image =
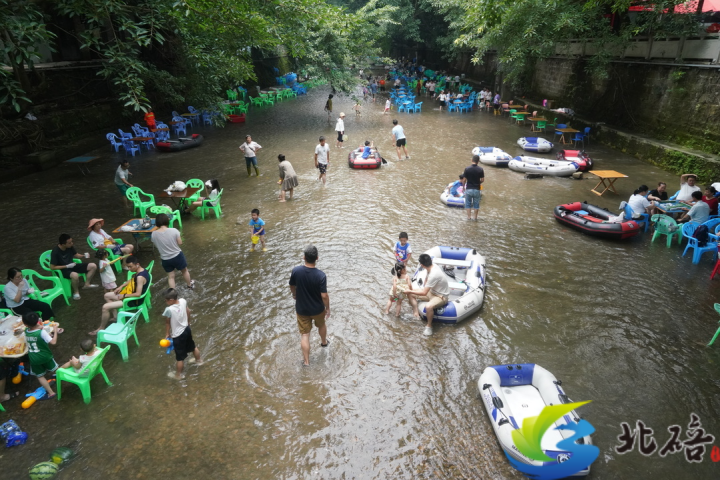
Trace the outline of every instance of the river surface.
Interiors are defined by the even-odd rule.
[[[442,189],[468,165],[474,145],[498,146],[513,154],[523,153],[514,143],[530,131],[493,115],[438,112],[426,98],[422,114],[382,115],[383,103],[364,103],[362,117],[355,118],[349,98],[336,96],[332,121],[322,112],[328,89],[318,88],[301,98],[251,112],[247,124],[229,124],[225,129],[195,128],[206,136],[202,147],[174,154],[143,153],[131,159],[132,183],[156,195],[174,180],[217,178],[224,189],[222,219],[184,218],[183,246],[197,290],[180,289],[192,311],[192,329],[207,364],[187,367],[187,380],[179,382],[167,378],[175,362],[157,343],[164,335],[162,290],[168,286],[157,256],[147,247],[138,254],[143,263],[155,260],[151,322],[138,325],[139,348],[131,343],[129,362],[123,363],[115,346],[104,358],[112,388],[96,376],[91,404],[85,406],[76,387],[68,384],[60,402],[40,402],[24,411],[17,400],[8,401],[0,419],[12,418],[30,435],[27,445],[0,451],[0,479],[20,479],[57,446],[72,445],[80,455],[57,478],[400,479],[523,479],[504,458],[478,394],[477,379],[488,364],[535,362],[556,374],[573,401],[593,400],[579,411],[595,428],[594,443],[601,449],[590,478],[717,479],[720,465],[711,462],[709,448],[702,463],[689,465],[682,452],[665,457],[615,453],[621,423],[641,420],[654,430],[659,447],[669,438],[668,425],[687,425],[694,411],[708,432],[720,436],[720,344],[706,348],[719,319],[712,307],[720,289],[720,279],[708,280],[714,263],[707,255],[695,266],[678,245],[651,244],[649,233],[624,242],[603,241],[566,229],[552,218],[556,204],[586,200],[614,210],[639,185],[667,181],[673,193],[679,179],[667,172],[592,142],[588,148],[597,169],[619,170],[630,177],[616,182],[620,194],[593,195],[594,177],[581,180],[550,178],[529,180],[510,170],[487,167],[479,222],[467,222],[463,211],[448,208],[438,200]],[[67,165],[3,185],[1,266],[39,269],[38,258],[63,232],[72,234],[80,251],[86,251],[86,226],[90,217],[104,217],[108,232],[132,217],[112,182],[118,160],[124,156],[103,148],[86,178]],[[488,285],[484,307],[477,315],[456,326],[436,326],[428,339],[406,304],[400,318],[381,313],[391,281],[391,246],[400,231],[407,231],[415,256],[435,245],[472,246],[487,257]],[[308,242],[318,245],[318,267],[327,273],[332,315],[328,323],[330,348],[320,349],[318,333],[312,332],[311,368],[302,368],[298,333],[287,281]],[[372,138],[389,164],[374,172],[347,169],[347,150],[332,149],[328,186],[319,185],[311,156],[320,134],[333,146],[335,115],[344,110],[349,146]],[[65,330],[53,350],[58,363],[80,354],[79,342],[100,323],[102,292],[84,290],[82,299],[67,306],[56,300],[56,316]],[[294,200],[277,202],[277,159],[284,152],[300,177]],[[268,251],[251,253],[247,225],[251,208],[259,208],[267,230]],[[262,177],[248,178],[238,146],[248,132],[263,148],[258,155]],[[394,116],[405,128],[411,160],[397,163],[390,135]],[[36,380],[26,378],[18,389],[24,394],[37,388]]]

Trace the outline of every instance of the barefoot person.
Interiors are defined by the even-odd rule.
[[[134,275],[114,291],[105,293],[104,298],[106,303],[102,306],[101,321],[99,328],[88,333],[93,336],[97,335],[97,332],[106,328],[111,318],[115,321],[117,318],[118,310],[122,308],[125,299],[138,298],[129,303],[129,307],[135,307],[139,305],[142,300],[138,299],[146,292],[150,282],[149,272],[141,266],[136,256],[131,256],[126,259],[127,267]]]
[[[292,271],[289,282],[290,289],[295,303],[297,322],[301,336],[301,346],[304,366],[309,366],[310,338],[313,322],[317,328],[321,339],[321,347],[328,347],[326,321],[330,315],[329,297],[327,291],[327,282],[325,273],[315,267],[318,257],[318,250],[314,245],[308,245],[304,251],[304,265],[295,267]]]
[[[163,268],[168,275],[168,284],[170,288],[175,288],[175,270],[180,271],[189,289],[193,289],[195,285],[195,281],[191,279],[186,259],[181,249],[182,241],[179,230],[173,228],[169,228],[169,216],[166,214],[158,214],[155,221],[158,229],[152,233],[151,240],[157,249],[161,259],[161,263]]]
[[[418,300],[427,302],[425,310],[426,310],[427,325],[424,330],[424,335],[428,336],[432,335],[432,322],[435,308],[440,308],[447,304],[450,291],[447,278],[440,268],[433,266],[432,259],[428,254],[421,254],[418,260],[421,266],[428,271],[425,284],[421,289],[411,289],[405,291],[412,306],[413,310],[413,314],[416,318],[420,318],[417,302]]]
[[[285,202],[285,192],[289,190],[289,195],[288,199],[292,199],[294,188],[298,186],[298,181],[297,176],[290,162],[285,159],[285,155],[282,154],[278,155],[279,165],[279,179],[278,183],[280,186],[279,202]]]
[[[394,126],[391,132],[395,144],[398,157],[398,160],[401,160],[401,147],[405,155],[405,159],[410,159],[406,146],[406,139],[403,127],[399,125],[397,120],[395,118],[392,122]]]
[[[89,252],[83,255],[78,253],[74,247],[73,238],[67,234],[61,234],[59,238],[57,246],[51,251],[50,262],[50,268],[53,270],[60,270],[61,275],[65,278],[71,281],[74,301],[81,298],[79,292],[79,274],[86,274],[86,282],[82,289],[95,288],[99,286],[91,283],[93,277],[97,269],[96,263],[75,263],[73,259],[89,258]]]
[[[326,183],[326,173],[330,159],[330,150],[329,145],[326,144],[325,136],[319,136],[319,143],[316,147],[315,152],[315,167],[319,169],[319,175],[318,180],[322,182],[324,186]]]
[[[176,289],[169,288],[164,293],[165,302],[167,306],[163,314],[166,320],[166,338],[171,338],[175,352],[176,366],[175,379],[180,380],[186,378],[183,372],[184,366],[184,361],[188,356],[189,352],[193,354],[195,364],[199,366],[203,364],[200,351],[197,347],[193,339],[190,327],[190,312],[185,299],[179,298]]]

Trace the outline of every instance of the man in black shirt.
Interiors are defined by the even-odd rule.
[[[668,195],[666,191],[666,182],[659,182],[657,188],[650,191],[647,197],[648,200],[661,201],[668,200]]]
[[[464,176],[463,185],[464,183],[465,206],[468,220],[472,220],[477,221],[481,191],[481,185],[484,181],[484,172],[483,168],[478,166],[479,158],[478,154],[472,157],[472,165],[468,167],[464,170]]]
[[[327,347],[328,341],[326,337],[327,331],[325,320],[329,318],[330,314],[329,297],[327,291],[326,275],[314,266],[319,256],[316,246],[310,245],[305,248],[304,255],[304,265],[296,267],[292,270],[289,285],[295,302],[297,322],[301,336],[301,347],[304,359],[303,366],[309,366],[310,338],[313,322],[318,329],[321,339],[321,347]]]
[[[87,275],[85,284],[83,288],[96,288],[98,285],[90,283],[97,269],[96,263],[79,264],[74,262],[74,259],[89,258],[89,254],[82,255],[75,250],[73,240],[68,234],[61,234],[59,238],[58,245],[51,251],[50,266],[51,270],[59,270],[61,275],[65,278],[71,280],[74,300],[80,300],[79,287],[79,274],[85,274]]]

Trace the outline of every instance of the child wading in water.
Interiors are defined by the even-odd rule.
[[[383,314],[388,314],[393,303],[396,303],[395,316],[399,318],[400,314],[402,301],[406,298],[405,291],[411,288],[410,284],[410,280],[407,274],[406,267],[404,264],[398,262],[391,270],[393,277],[393,284],[389,293],[389,299]]]
[[[408,241],[408,234],[405,232],[401,232],[399,235],[399,241],[394,244],[393,251],[397,262],[406,265],[410,259],[412,252],[412,250]]]
[[[253,209],[251,212],[251,219],[248,224],[250,228],[251,237],[258,236],[259,238],[259,242],[261,243],[262,251],[267,251],[265,244],[265,232],[264,227],[265,223],[259,216],[259,209]],[[254,240],[250,248],[251,252],[255,251],[255,244]]]
[[[176,372],[168,375],[178,380],[183,380],[184,361],[190,352],[194,356],[195,364],[199,366],[203,364],[200,351],[195,344],[189,324],[190,312],[185,299],[178,299],[178,295],[175,289],[171,288],[164,291],[164,296],[167,307],[163,313],[166,318],[166,338],[172,338],[173,347],[175,352],[176,362]]]

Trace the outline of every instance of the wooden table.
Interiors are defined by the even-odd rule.
[[[570,143],[571,142],[566,142],[565,139],[564,134],[567,133],[578,133],[581,131],[571,128],[564,128],[560,129],[555,130],[562,133],[561,138],[561,143],[566,144]]]
[[[176,206],[176,207],[182,211],[184,204],[185,200],[191,197],[203,188],[189,187],[182,191],[173,191],[169,193],[166,190],[159,194],[159,197],[170,198]],[[178,204],[176,199],[180,198],[180,203]]]
[[[199,121],[199,113],[184,113],[180,115],[184,117],[190,117],[191,122]]]
[[[523,111],[517,111],[513,114],[512,112],[510,115],[531,115],[531,112]],[[523,124],[524,124],[526,119],[523,116]]]
[[[591,193],[592,192],[601,197],[606,191],[611,190],[616,194],[618,194],[614,186],[615,181],[620,178],[627,178],[628,176],[616,171],[610,170],[593,170],[588,173],[591,173],[599,178],[600,178],[600,182],[591,189]],[[596,189],[602,185],[605,188],[600,192]]]
[[[97,156],[84,156],[82,157],[75,157],[71,159],[65,161],[64,163],[73,164],[77,165],[83,176],[85,176],[90,173],[89,168],[89,164],[96,159],[101,158]]]
[[[129,233],[133,236],[137,250],[139,251],[140,247],[139,243],[150,239],[152,233],[158,229],[155,225],[155,219],[151,219],[151,228],[147,229],[141,229],[140,227],[144,219],[138,218],[129,220],[119,227],[115,229],[112,233],[120,234],[125,233]],[[131,225],[135,230],[129,231],[120,230],[123,226]],[[151,249],[154,251],[154,244]]]

